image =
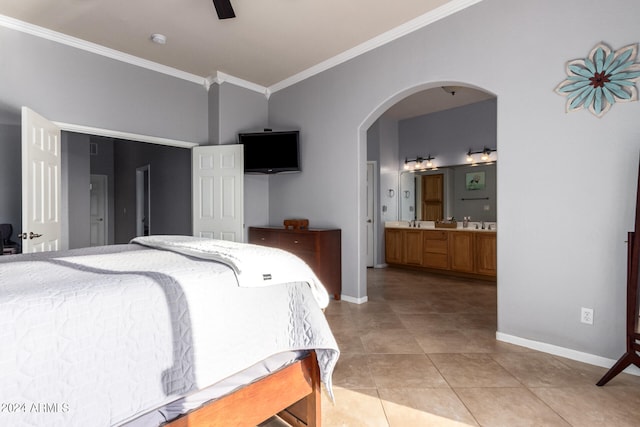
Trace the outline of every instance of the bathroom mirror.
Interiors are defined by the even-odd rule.
[[[496,222],[496,162],[483,164],[451,166],[425,171],[400,171],[398,193],[400,220],[432,220],[453,217],[460,222],[466,216],[471,217],[471,221],[479,221]]]

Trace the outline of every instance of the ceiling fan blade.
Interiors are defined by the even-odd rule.
[[[219,19],[225,19],[234,18],[235,14],[231,4],[230,0],[213,0],[214,5]]]

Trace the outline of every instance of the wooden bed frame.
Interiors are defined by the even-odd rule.
[[[321,427],[321,387],[319,369],[315,352],[311,351],[307,356],[273,373],[230,394],[205,404],[199,408],[164,425],[168,427],[241,426],[256,426],[261,423],[276,415],[293,426]]]

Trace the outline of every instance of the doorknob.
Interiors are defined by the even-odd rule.
[[[30,232],[28,237],[30,238],[28,239],[32,239],[37,238],[42,236],[42,234],[38,234],[36,233]]]

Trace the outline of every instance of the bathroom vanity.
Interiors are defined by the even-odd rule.
[[[475,228],[475,223],[468,228],[440,229],[428,222],[418,222],[419,226],[411,227],[398,222],[385,225],[385,255],[386,263],[393,266],[416,268],[466,277],[472,277],[495,281],[497,258],[496,231],[487,229]]]

